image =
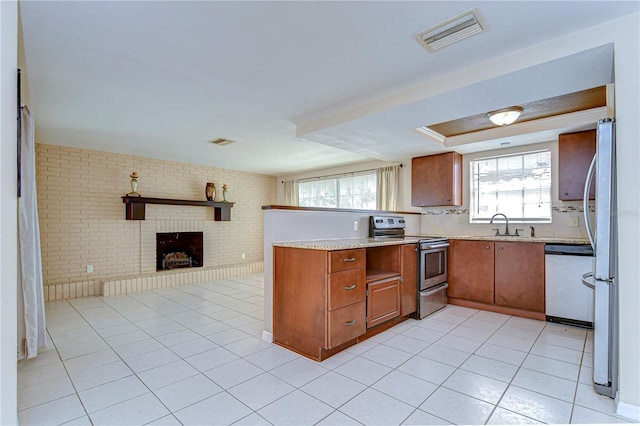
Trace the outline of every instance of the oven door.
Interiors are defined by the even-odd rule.
[[[419,319],[422,319],[443,308],[446,306],[448,301],[447,296],[447,292],[448,284],[445,282],[425,290],[419,292]]]
[[[447,281],[447,254],[448,242],[442,242],[435,244],[426,243],[420,243],[420,260],[419,289],[421,291]]]

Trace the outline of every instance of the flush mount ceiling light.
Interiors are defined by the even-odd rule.
[[[207,141],[210,143],[221,146],[225,146],[234,143],[235,141],[224,138],[218,138],[213,140]]]
[[[487,29],[483,22],[478,9],[475,8],[471,10],[430,28],[419,33],[414,36],[417,41],[426,49],[431,53],[462,40],[485,31]]]
[[[487,116],[491,122],[498,126],[505,126],[511,124],[517,120],[523,112],[523,108],[518,106],[511,107],[487,113]]]

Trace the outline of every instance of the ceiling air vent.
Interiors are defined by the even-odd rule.
[[[485,31],[487,29],[481,17],[478,9],[475,8],[471,10],[421,32],[415,36],[416,40],[431,53],[462,40]]]
[[[225,146],[234,143],[235,141],[223,138],[217,138],[219,139],[210,140],[209,143],[216,144],[214,145]]]

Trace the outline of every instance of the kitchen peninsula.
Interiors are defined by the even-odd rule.
[[[274,326],[273,339],[275,343],[318,361],[322,360],[343,349],[401,322],[416,311],[416,245],[418,238],[383,240],[368,238],[358,238],[290,243],[274,243],[274,293],[273,314]]]
[[[369,216],[377,212],[332,209],[320,210],[270,206],[265,208],[265,339],[282,345],[317,360],[323,359],[383,329],[393,326],[406,318],[410,313],[398,303],[398,290],[407,292],[407,268],[403,271],[401,266],[389,267],[389,278],[402,278],[402,282],[384,289],[383,306],[374,316],[383,319],[368,328],[366,287],[367,281],[371,282],[373,266],[366,261],[379,253],[390,257],[402,265],[409,256],[397,250],[413,250],[420,237],[407,237],[403,239],[382,240],[367,238]],[[548,242],[582,244],[587,241],[579,238],[535,237],[496,237],[487,235],[446,235],[453,247],[462,246],[470,242],[492,247],[494,253],[500,247],[515,246],[526,250],[537,245],[538,279],[537,283],[538,307],[508,305],[512,302],[486,303],[474,300],[478,293],[465,294],[465,278],[454,271],[457,255],[450,256],[450,281],[449,303],[500,312],[506,308],[511,315],[544,319],[544,308],[540,303],[540,296],[544,301],[544,255],[539,248]],[[400,213],[407,223],[407,235],[421,235],[420,214]],[[491,266],[491,292],[495,292],[494,272],[495,264],[493,258],[486,264]],[[335,333],[336,323],[349,331],[345,334]],[[349,259],[345,268],[339,269],[340,259]],[[468,265],[463,268],[473,275],[474,267]],[[306,331],[286,329],[291,327],[307,327]],[[336,289],[349,294],[344,300]],[[516,286],[521,280],[506,280]],[[458,260],[457,265],[464,265],[465,261]],[[498,284],[498,294],[504,294]],[[476,231],[482,231],[481,226],[476,226]],[[284,323],[284,334],[279,334]],[[355,284],[352,290],[344,289]],[[358,230],[354,231],[356,221]]]

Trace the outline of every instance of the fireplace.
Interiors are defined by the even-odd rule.
[[[175,232],[171,233],[156,233],[156,271],[180,268],[200,267],[203,266],[203,232]]]

